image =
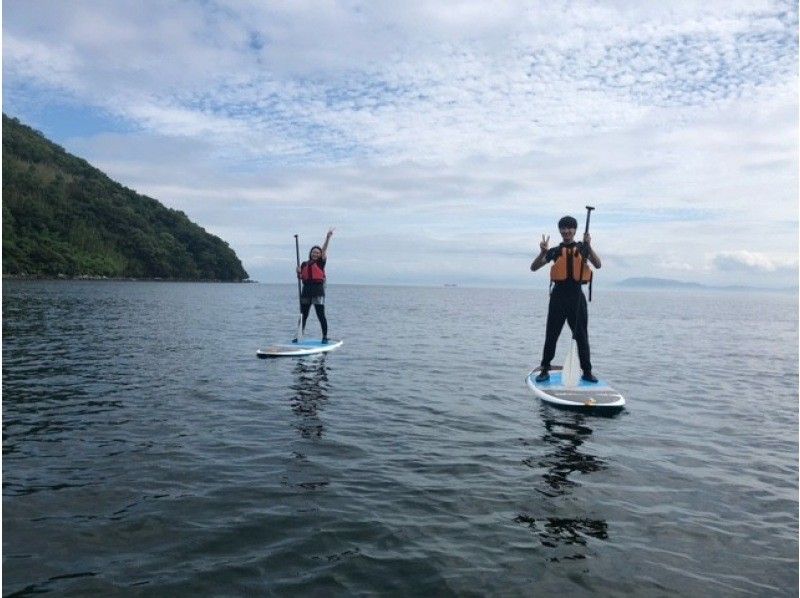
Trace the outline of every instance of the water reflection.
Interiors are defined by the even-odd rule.
[[[608,468],[603,460],[579,449],[594,431],[587,425],[585,415],[566,412],[560,413],[543,406],[543,420],[545,431],[542,440],[551,450],[539,458],[531,457],[523,461],[527,466],[546,468],[542,478],[546,486],[536,490],[549,497],[555,497],[567,494],[579,483],[569,477],[573,474],[587,474]]]
[[[305,440],[317,441],[322,437],[325,429],[320,416],[328,399],[328,370],[325,354],[298,359],[293,368],[294,382],[290,387],[292,393],[290,404],[293,413],[297,416],[294,425],[302,439],[297,442],[296,449],[292,453],[286,472],[282,479],[282,484],[298,488],[304,494],[317,492],[330,484],[329,478],[314,459],[316,442],[309,443]],[[317,509],[303,502],[298,508],[298,512],[309,512]]]
[[[588,474],[607,469],[606,463],[598,457],[587,452],[583,443],[594,433],[584,414],[560,411],[542,405],[542,415],[545,431],[541,438],[547,450],[543,455],[534,455],[523,460],[523,464],[534,469],[543,469],[542,479],[543,485],[535,490],[549,499],[559,499],[554,508],[558,510],[566,504],[564,500],[569,494],[576,492],[580,485],[574,478],[576,474]],[[605,520],[582,517],[536,517],[528,513],[521,513],[513,520],[530,528],[537,536],[543,546],[551,549],[568,548],[571,554],[552,556],[550,561],[586,559],[584,552],[573,552],[576,547],[586,547],[588,538],[608,540],[608,525]]]
[[[324,431],[324,427],[318,415],[328,400],[328,370],[325,359],[326,355],[323,355],[300,359],[296,363],[294,369],[295,382],[290,388],[295,393],[291,400],[291,408],[298,417],[296,428],[303,438],[321,437]]]

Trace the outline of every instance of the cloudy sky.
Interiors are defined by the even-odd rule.
[[[636,276],[656,276],[710,284],[797,285],[798,247],[798,18],[796,1],[722,0],[643,2],[638,0],[510,2],[470,1],[400,3],[392,1],[64,1],[4,0],[3,5],[3,112],[27,123],[125,185],[177,209],[233,246],[252,278],[266,282],[293,282],[294,234],[299,233],[303,254],[334,225],[329,264],[330,282],[545,286],[546,273],[527,271],[543,233],[557,243],[557,220],[566,213],[576,216],[583,228],[586,204],[596,206],[591,222],[593,245],[604,261],[597,280],[609,283]]]

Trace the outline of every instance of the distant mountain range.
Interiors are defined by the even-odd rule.
[[[234,251],[223,241],[189,220],[183,212],[167,208],[156,200],[139,194],[114,181],[84,160],[70,154],[35,130],[3,114],[2,127],[2,271],[4,276],[60,278],[129,278],[144,279],[241,281],[249,277]]]
[[[619,282],[614,286],[629,288],[653,288],[697,290],[707,289],[708,290],[738,290],[761,291],[798,291],[797,287],[773,288],[764,288],[741,285],[713,286],[698,283],[686,282],[670,279],[646,277],[637,277],[635,278],[629,278]]]

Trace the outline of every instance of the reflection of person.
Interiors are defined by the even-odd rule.
[[[538,446],[544,449],[544,453],[539,452],[523,460],[524,464],[543,473],[543,487],[536,487],[537,491],[547,497],[563,499],[571,495],[580,483],[574,480],[575,474],[587,475],[609,469],[609,465],[602,459],[589,453],[586,444],[593,433],[588,421],[588,417],[578,413],[556,411],[542,404],[541,409],[545,431]],[[526,526],[534,533],[546,551],[550,552],[550,561],[585,559],[593,544],[592,539],[608,540],[611,535],[608,520],[588,518],[586,512],[567,518],[568,512],[559,513],[559,517],[532,516],[529,512],[521,512],[513,520]],[[561,504],[568,505],[570,501],[559,500]]]
[[[293,427],[304,439],[321,438],[325,432],[324,422],[320,415],[328,400],[328,371],[324,353],[307,359],[298,359],[294,368],[295,379],[291,389],[295,394],[290,401],[291,409],[297,418]],[[305,458],[302,445],[293,453],[299,458],[293,461],[288,474],[297,479],[296,486],[306,490],[314,490],[328,484],[330,480],[326,478],[320,479],[318,471],[314,466],[309,470],[309,463]]]
[[[318,417],[318,413],[328,398],[327,388],[328,372],[325,362],[325,355],[321,354],[315,358],[308,360],[298,360],[293,372],[296,378],[295,383],[291,388],[297,393],[291,402],[291,406],[296,415],[309,419],[309,421],[303,421],[300,429],[303,436],[314,435],[320,436],[322,429],[322,425]]]
[[[541,458],[537,465],[547,467],[547,471],[543,474],[543,479],[550,488],[541,492],[549,496],[565,495],[578,484],[569,478],[573,473],[587,474],[608,469],[605,461],[585,450],[584,444],[594,432],[583,415],[576,413],[560,413],[555,415],[544,407],[543,420],[546,432],[542,437],[544,447],[553,449]]]
[[[580,364],[583,371],[582,380],[590,382],[597,382],[597,378],[593,377],[588,336],[588,313],[586,300],[580,285],[590,283],[592,274],[591,270],[584,262],[583,256],[585,252],[589,262],[598,270],[601,266],[601,261],[590,245],[591,237],[587,231],[584,235],[583,242],[574,242],[577,226],[576,218],[565,216],[557,223],[563,241],[556,247],[548,248],[549,236],[542,235],[540,245],[540,253],[533,261],[529,269],[535,272],[547,263],[553,261],[550,276],[553,287],[550,296],[546,328],[546,336],[541,364],[541,371],[536,378],[536,382],[543,382],[549,379],[549,371],[555,352],[557,341],[566,320],[573,332],[577,345]]]
[[[297,274],[302,282],[302,289],[300,299],[302,319],[302,334],[304,333],[311,305],[313,304],[322,330],[322,343],[328,343],[327,335],[328,329],[324,303],[325,293],[325,283],[326,279],[325,270],[327,259],[327,249],[334,230],[332,227],[328,232],[323,247],[316,246],[312,247],[309,253],[309,260],[302,263],[297,269]],[[296,337],[292,342],[297,342]]]

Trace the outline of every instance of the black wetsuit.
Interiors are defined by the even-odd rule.
[[[571,271],[567,280],[554,282],[549,301],[546,330],[546,336],[541,364],[542,369],[549,369],[555,354],[556,345],[565,321],[573,332],[577,345],[581,368],[585,374],[590,374],[592,369],[588,336],[588,312],[586,299],[579,283],[571,278]],[[545,263],[553,261],[561,255],[562,244],[548,250]],[[577,245],[579,250],[584,246],[580,241]]]

